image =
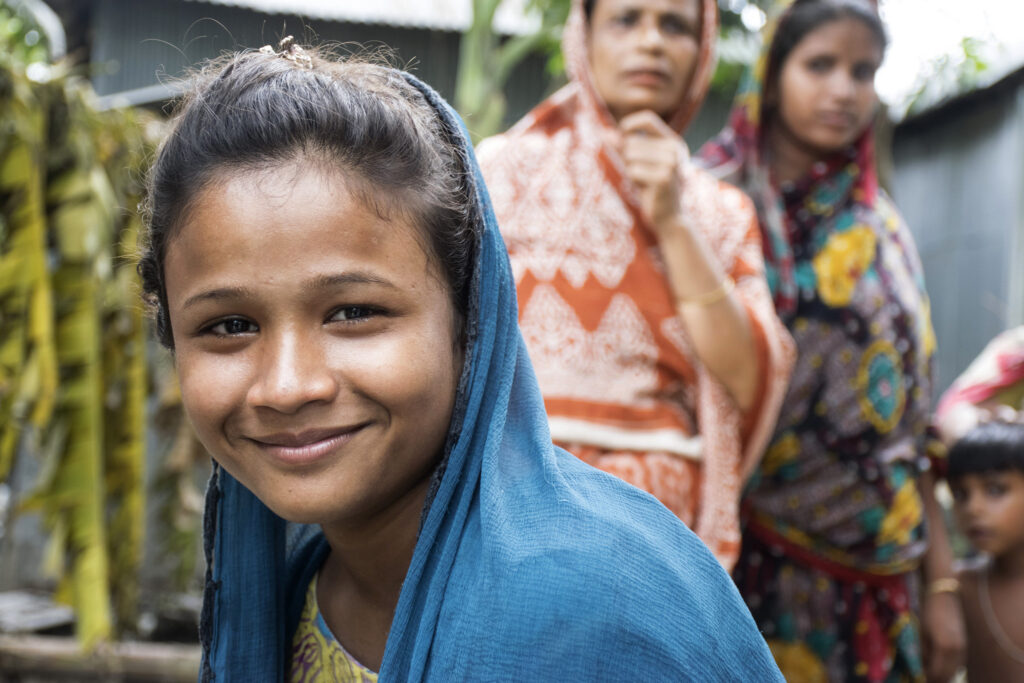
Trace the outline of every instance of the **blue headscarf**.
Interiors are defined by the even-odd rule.
[[[427,501],[414,554],[400,594],[380,672],[380,681],[635,680],[782,681],[765,643],[727,574],[695,535],[653,497],[587,465],[551,444],[543,402],[517,326],[515,289],[506,252],[468,138],[457,116],[432,89],[406,74],[406,79],[424,94],[453,138],[461,143],[473,175],[480,228],[467,324],[466,358],[444,456]],[[285,523],[223,469],[218,469],[208,492],[204,535],[209,565],[202,620],[203,680],[283,681],[307,586],[329,551],[319,527]]]

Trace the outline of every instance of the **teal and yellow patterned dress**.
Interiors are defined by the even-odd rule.
[[[877,682],[924,680],[918,623],[918,589],[915,571],[926,546],[923,506],[918,483],[922,471],[932,465],[929,423],[935,341],[918,255],[909,230],[875,177],[873,135],[870,127],[851,147],[819,161],[799,183],[777,185],[762,157],[761,96],[765,57],[746,82],[726,129],[699,152],[702,163],[718,176],[745,189],[757,206],[768,278],[778,314],[797,343],[798,359],[776,430],[758,470],[747,484],[743,500],[743,546],[733,576],[788,681]]]
[[[308,585],[304,607],[293,639],[290,678],[291,683],[376,683],[379,675],[361,664],[344,649],[328,628],[318,608],[316,593],[317,579],[315,575]]]

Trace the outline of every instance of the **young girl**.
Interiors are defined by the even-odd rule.
[[[1024,620],[1019,619],[1024,607],[1024,423],[990,420],[973,427],[950,448],[948,478],[954,498],[954,509],[960,528],[975,550],[982,554],[979,562],[966,563],[960,572],[961,595],[968,635],[967,674],[970,681],[1024,681]]]
[[[757,204],[768,276],[777,311],[797,342],[798,360],[774,436],[744,495],[744,542],[734,576],[788,680],[877,681],[922,679],[947,680],[956,671],[963,644],[962,620],[956,602],[949,549],[931,485],[926,454],[934,340],[918,257],[907,227],[875,179],[871,125],[876,109],[874,75],[882,60],[887,38],[875,7],[866,0],[797,0],[783,13],[754,76],[739,95],[729,126],[700,152],[703,160],[716,174],[745,188]],[[927,585],[919,608],[917,569],[921,568]],[[922,655],[917,616],[921,614],[926,652]]]
[[[701,543],[652,498],[552,447],[540,395],[516,325],[515,291],[503,245],[461,123],[436,94],[413,77],[375,65],[327,61],[287,45],[234,56],[204,73],[186,100],[152,169],[148,245],[140,265],[161,341],[173,350],[187,414],[219,466],[209,489],[205,524],[208,573],[202,622],[203,680],[383,680],[780,680],[767,648],[728,577]]]

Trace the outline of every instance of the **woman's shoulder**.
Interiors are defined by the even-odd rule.
[[[692,191],[700,201],[714,206],[717,210],[752,218],[757,215],[754,204],[746,192],[735,185],[718,178],[702,167],[691,165],[686,174],[684,192]]]
[[[570,84],[563,87],[537,105],[506,131],[486,138],[479,142],[475,148],[475,153],[482,167],[486,168],[492,164],[494,160],[503,156],[529,153],[532,148],[529,141],[541,142],[557,131],[572,123],[576,115],[578,94],[576,84]]]
[[[760,235],[757,225],[757,214],[753,203],[747,194],[737,187],[717,178],[704,169],[692,166],[684,176],[683,205],[684,216],[690,225],[702,233],[711,248],[724,263],[729,264],[740,258],[749,262],[760,261]]]

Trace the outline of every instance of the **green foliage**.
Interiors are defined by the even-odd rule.
[[[761,46],[759,30],[778,0],[718,0],[720,23],[718,50],[718,60],[711,86],[713,90],[728,97],[736,91],[745,70],[758,56]],[[745,12],[748,18],[745,24],[744,17]]]
[[[553,50],[558,43],[560,31],[568,12],[568,0],[530,0],[529,7],[541,17],[541,26],[533,33],[508,37],[500,37],[493,28],[494,17],[501,0],[473,0],[473,20],[470,27],[462,36],[458,71],[456,79],[455,106],[466,122],[474,142],[499,131],[508,105],[503,91],[514,68],[528,56],[537,52]]]
[[[960,42],[959,49],[951,53],[933,59],[919,74],[911,93],[902,104],[903,112],[907,115],[917,114],[935,105],[943,100],[972,90],[983,84],[991,67],[983,54],[986,47],[986,41],[973,37],[963,37]]]
[[[0,1],[0,44],[5,52],[17,63],[26,64],[48,61],[49,57],[45,34],[31,23],[29,19]]]

